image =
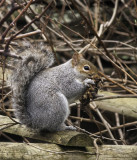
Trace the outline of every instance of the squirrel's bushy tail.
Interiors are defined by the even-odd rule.
[[[18,118],[22,124],[26,124],[28,127],[31,126],[31,122],[29,114],[27,111],[26,96],[28,87],[31,81],[35,75],[45,68],[49,68],[54,62],[54,54],[46,50],[42,50],[38,51],[33,49],[29,49],[26,54],[28,55],[22,57],[24,58],[18,63],[17,67],[13,72],[11,79],[11,83],[13,94],[12,103],[13,101],[13,107],[15,110],[15,114],[16,118]]]

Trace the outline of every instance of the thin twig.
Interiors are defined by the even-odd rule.
[[[33,1],[34,0],[30,0],[28,4],[26,6],[21,12],[14,20],[5,31],[2,35],[2,40],[3,42],[6,36],[9,31],[10,29],[11,31],[11,29],[22,15],[26,12],[28,8],[31,4]],[[8,50],[8,48],[5,49]]]
[[[118,145],[118,143],[116,142],[114,137],[111,131],[109,126],[108,125],[108,124],[105,119],[104,119],[102,115],[96,106],[95,107],[90,103],[89,105],[91,109],[94,109],[97,113],[101,119],[105,126],[111,138],[114,139],[114,144]],[[95,106],[95,103],[94,104]]]
[[[39,16],[35,17],[31,22],[26,25],[20,30],[12,36],[10,38],[7,42],[6,47],[5,45],[5,50],[8,50],[9,45],[12,40],[18,35],[26,29],[33,23],[37,20],[39,20],[42,16],[47,10],[51,5],[53,2],[52,0],[48,5],[42,12]],[[28,5],[27,7],[29,7]]]

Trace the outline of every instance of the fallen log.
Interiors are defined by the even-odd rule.
[[[98,108],[112,112],[118,113],[123,115],[126,116],[130,117],[137,118],[137,98],[115,98],[113,99],[107,99],[96,101],[94,102],[97,104]],[[108,96],[118,96],[118,94],[116,94],[109,92],[101,91],[103,92],[99,92],[99,94],[101,94],[105,96],[105,97]]]
[[[11,143],[1,142],[0,151],[0,159],[3,160],[21,160],[19,159],[28,160],[33,160],[31,159],[42,160],[46,159],[51,160],[58,160],[56,159],[63,160],[67,160],[69,159],[74,160],[78,159],[79,160],[96,160],[97,156],[100,157],[97,159],[102,160],[133,160],[137,159],[137,146],[119,145],[106,145],[98,146],[98,154],[96,154],[97,150],[93,147],[85,147],[87,148],[82,147],[76,148],[78,147],[66,147],[54,144],[33,143],[26,144],[24,143]]]
[[[29,129],[23,125],[17,124],[16,125],[9,127],[6,128],[6,127],[2,130],[4,132],[29,138],[34,139],[41,140],[43,141],[52,143],[57,144],[68,146],[92,146],[93,144],[93,140],[86,134],[80,132],[72,131],[63,131],[52,133],[47,133],[41,134],[33,130]],[[14,122],[9,118],[10,117],[0,115],[0,126],[5,126],[7,126],[3,124],[9,124]],[[1,131],[1,127],[0,129]]]

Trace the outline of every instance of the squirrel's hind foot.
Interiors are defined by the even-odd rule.
[[[77,129],[75,127],[71,126],[67,126],[64,124],[60,126],[57,130],[58,131],[68,130],[72,130],[75,131]]]
[[[66,125],[65,130],[71,130],[75,131],[77,129],[75,127],[71,126],[67,126]]]

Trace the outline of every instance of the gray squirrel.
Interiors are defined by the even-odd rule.
[[[86,91],[90,85],[94,85],[94,79],[91,78],[98,73],[97,69],[92,63],[87,60],[83,58],[82,54],[74,53],[72,59],[68,60],[66,63],[59,65],[55,67],[51,67],[54,62],[54,54],[46,50],[40,52],[39,54],[37,51],[28,51],[28,53],[25,57],[24,55],[23,58],[16,68],[12,75],[12,79],[13,103],[13,107],[15,110],[15,114],[16,118],[18,118],[20,122],[28,127],[41,131],[42,130],[47,130],[51,132],[57,131],[68,130],[75,130],[76,128],[72,126],[66,126],[65,121],[68,117],[70,113],[69,108],[69,104],[80,98]]]

